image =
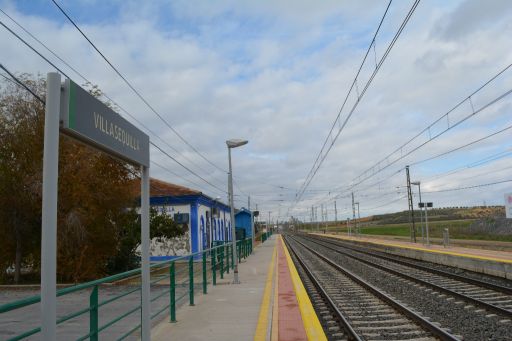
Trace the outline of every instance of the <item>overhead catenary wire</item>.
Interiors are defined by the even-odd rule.
[[[65,72],[51,61],[15,32],[7,26],[0,20],[0,25],[6,29],[26,46],[30,49],[51,66],[60,73],[66,77],[70,79],[72,78]],[[157,138],[177,152],[180,153],[150,129],[131,114],[121,106],[104,93],[101,94],[112,102],[112,103],[118,107],[126,114],[136,122]],[[171,157],[171,159],[190,172],[190,168],[185,166],[175,158]],[[87,82],[92,84],[89,80],[79,73],[76,73]],[[197,177],[204,181],[206,180],[195,172],[191,172]],[[24,83],[20,82],[20,85],[30,91],[30,90]],[[62,60],[68,67],[72,67],[61,58],[58,59]],[[53,55],[55,53],[46,47]],[[210,181],[206,181],[207,184],[212,185]],[[13,79],[19,81],[15,76]],[[165,153],[166,156],[170,156],[168,153]],[[42,42],[43,46],[45,46]]]
[[[101,94],[120,109],[132,119],[152,135],[193,165],[209,175],[210,172],[201,167],[179,151],[168,142],[162,138],[130,113],[122,106],[102,91]],[[87,83],[94,84],[69,63],[52,50],[50,48],[10,15],[0,8],[0,12],[4,14],[7,17],[16,25],[28,35],[42,46],[50,53],[75,73],[83,80]],[[68,78],[70,78],[62,69],[58,68],[55,64],[51,62],[22,38],[8,27],[4,23],[0,21],[1,25],[33,51],[37,54],[58,71]],[[219,181],[224,184],[224,180]],[[240,189],[236,183],[235,186]]]
[[[359,184],[368,179],[374,175],[379,173],[417,150],[432,141],[471,118],[475,116],[490,106],[501,100],[512,93],[512,89],[508,90],[476,110],[474,110],[458,121],[448,125],[446,129],[431,137],[426,141],[403,155],[403,149],[412,142],[430,130],[432,126],[445,119],[458,108],[497,79],[509,69],[512,67],[512,62],[495,74],[467,96],[462,99],[454,106],[431,123],[429,125],[393,151],[374,165],[363,172],[351,182]],[[389,160],[392,155],[401,151],[401,156],[397,159],[390,161]],[[378,167],[378,171],[364,177],[368,172]]]
[[[94,84],[78,70],[51,49],[14,18],[2,9],[0,9],[1,12],[15,24],[19,28],[43,47],[57,59],[75,73],[87,83]],[[122,106],[102,91],[101,95],[107,99],[128,116],[152,135],[155,137],[178,154],[184,159],[201,170],[206,172],[204,169],[180,152],[139,120]],[[72,78],[54,63],[52,62],[30,44],[22,38],[11,29],[2,23],[3,26],[12,34],[54,68],[68,78]],[[272,184],[260,181],[260,182],[272,187],[296,191],[296,189],[291,188],[279,185]],[[234,180],[234,186],[239,189],[242,194],[249,196],[243,189],[239,187],[238,183]]]
[[[414,162],[410,163],[410,166],[416,165],[430,161],[447,155],[472,145],[483,141],[502,133],[511,129],[512,129],[512,125],[509,125],[509,126],[494,132],[481,138],[479,138],[470,142],[455,148],[447,151],[427,158]]]
[[[510,147],[505,150],[501,152],[490,155],[476,161],[474,161],[463,166],[457,167],[453,169],[441,173],[433,174],[432,176],[422,179],[422,181],[432,181],[444,177],[452,175],[461,171],[467,170],[476,167],[487,164],[490,162],[495,161],[508,156],[512,155],[512,147]]]
[[[353,184],[346,190],[337,196],[335,196],[332,200],[339,198],[342,194],[353,189],[370,178],[386,169],[397,162],[403,159],[438,137],[457,126],[468,119],[474,116],[506,97],[512,93],[512,89],[510,89],[487,103],[452,125],[447,129],[430,138],[430,139],[404,154],[403,154],[397,159],[380,168],[378,172],[372,174]],[[449,154],[469,146],[485,140],[499,134],[512,129],[512,126],[508,126],[481,138],[475,140],[458,147],[431,157],[416,162],[410,163],[411,166],[420,164]],[[440,118],[430,125],[430,126],[441,119],[454,110],[470,97],[485,87],[511,67],[512,64],[509,64],[481,86],[465,99],[460,102]],[[390,176],[393,176],[402,171],[401,169]],[[422,132],[426,132],[425,128]]]
[[[470,189],[485,187],[501,184],[512,182],[512,179],[505,179],[507,180],[502,180],[489,183],[475,185],[462,187],[444,189],[436,190],[423,191],[422,193],[438,193],[445,192],[458,191]]]
[[[506,131],[512,129],[512,125],[511,125],[478,139],[472,141],[461,146],[459,146],[450,150],[422,160],[414,162],[409,165],[415,165],[436,159],[475,144],[490,138]],[[384,179],[379,181],[376,183],[366,186],[365,189],[359,190],[360,192],[372,187],[398,174],[404,170],[400,169]],[[344,191],[334,197],[318,201],[313,205],[317,205],[321,203],[325,204],[327,202],[335,200],[343,197]],[[492,155],[485,158],[481,160],[476,161],[477,163],[490,158],[491,162],[496,155]],[[451,175],[448,171],[446,175]],[[503,153],[499,153],[498,156]],[[464,167],[463,169],[468,169]],[[474,164],[475,162],[470,163]]]
[[[215,188],[223,193],[227,194],[227,192],[216,186],[193,171],[191,170],[173,157],[164,150],[150,140],[150,144],[159,150],[174,161],[183,167],[191,173],[206,183]],[[45,102],[27,86],[13,74],[2,64],[0,64],[0,68],[10,75],[16,83],[17,83],[21,86],[37,99],[43,104],[45,104]]]
[[[25,84],[20,80],[12,73],[2,64],[0,62],[0,68],[8,74],[16,83],[22,87],[37,99],[43,104],[46,102],[31,89]]]
[[[150,142],[151,145],[156,148],[165,155],[170,158],[191,173],[202,180],[203,181],[214,188],[226,194],[228,193],[224,190],[213,184],[207,180],[202,177],[175,158],[168,153],[163,149],[162,148],[151,141]]]
[[[296,204],[301,199],[303,190],[307,188],[323,163],[329,152],[332,148],[354,112],[375,77],[398,39],[421,0],[416,0],[413,4],[410,9],[392,40],[376,66],[372,74],[361,92],[357,94],[357,99],[352,108],[348,113],[346,118],[340,126],[338,132],[332,137],[332,130],[327,137],[326,141],[331,137],[331,142],[325,153],[322,154],[323,148],[321,149],[315,162],[297,196]],[[339,114],[333,126],[334,126],[339,119]]]
[[[376,172],[369,175],[355,183],[351,185],[350,189],[352,189],[381,172],[408,156],[415,152],[427,144],[445,133],[451,129],[449,129],[439,133],[428,140],[417,146],[406,153],[403,154],[398,158],[384,166]],[[471,142],[457,148],[453,150],[448,151],[427,159],[416,162],[410,163],[410,165],[416,165],[420,163],[428,161],[448,154],[468,146],[479,142],[503,132],[508,130],[512,128],[512,125],[484,137]],[[489,107],[494,104],[501,100],[512,93],[512,88],[492,100],[488,102],[478,109],[473,112],[469,116],[462,119],[462,120],[466,121],[469,117],[473,117]]]
[[[188,146],[203,159],[211,165],[222,172],[226,173],[226,170],[218,166],[211,161],[207,158],[200,152],[177,131],[145,98],[110,61],[99,49],[67,13],[55,0],[51,0],[55,5],[68,20],[72,24],[97,52],[114,71],[129,87],[137,96],[170,130],[183,142]]]

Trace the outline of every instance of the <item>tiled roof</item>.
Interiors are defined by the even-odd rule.
[[[193,195],[197,195],[202,193],[196,190],[191,189],[186,187],[162,181],[157,179],[151,178],[150,181],[150,197],[161,196],[176,196]]]
[[[197,195],[202,194],[202,192],[182,186],[170,183],[158,179],[150,178],[150,197],[174,196]],[[140,179],[133,180],[133,190],[136,197],[140,196]]]

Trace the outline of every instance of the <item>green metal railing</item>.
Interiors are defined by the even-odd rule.
[[[166,289],[151,298],[151,302],[168,298],[168,303],[152,312],[151,320],[168,311],[170,322],[176,322],[176,312],[177,304],[182,303],[188,295],[189,305],[193,306],[197,282],[198,288],[202,288],[202,293],[207,294],[209,282],[213,285],[217,285],[217,272],[221,279],[234,267],[234,255],[232,242],[223,243],[221,241],[218,245],[204,251],[177,257],[171,260],[151,265],[151,278],[150,282],[152,286],[159,285]],[[141,268],[133,270],[96,280],[57,290],[57,297],[63,296],[85,290],[90,290],[88,307],[73,312],[57,319],[57,325],[61,325],[68,321],[89,314],[89,332],[76,340],[83,340],[87,339],[97,341],[101,333],[113,325],[133,314],[141,311],[140,300],[137,305],[125,311],[119,312],[118,316],[100,326],[99,312],[105,306],[141,290],[140,280]],[[100,301],[99,294],[102,285],[122,281],[128,283],[139,282],[127,290],[113,297]],[[41,299],[39,294],[31,297],[0,305],[0,315],[39,303]],[[240,260],[249,256],[252,252],[252,244],[251,239],[237,240],[236,247],[236,254]],[[41,326],[23,332],[15,336],[11,336],[7,341],[21,340],[41,332]],[[116,339],[121,341],[136,332],[141,328],[140,320],[122,335]],[[178,293],[178,288],[188,290],[182,290]],[[168,279],[168,284],[162,282]]]
[[[261,234],[261,241],[262,243],[266,241],[272,234],[272,231],[267,231],[269,232],[265,232]]]

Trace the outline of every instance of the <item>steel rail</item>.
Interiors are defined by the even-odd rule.
[[[303,243],[297,239],[293,238],[296,242],[315,255],[360,285],[385,302],[392,306],[397,310],[418,324],[423,328],[441,340],[452,340],[450,341],[458,340],[456,337],[417,314],[402,304],[398,302],[387,294],[371,284],[367,282],[357,275],[346,269]]]
[[[349,340],[361,341],[363,340],[357,333],[350,324],[347,319],[337,306],[337,305],[322,286],[319,281],[313,273],[311,269],[306,265],[296,252],[294,247],[290,245],[288,241],[285,236],[284,240],[291,253],[299,263],[308,277],[311,281],[319,293],[327,302],[331,310],[336,316],[343,329],[347,334]]]

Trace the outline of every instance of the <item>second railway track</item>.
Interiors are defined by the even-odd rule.
[[[308,238],[311,240],[335,252],[340,253],[369,265],[389,272],[420,284],[467,301],[467,302],[496,313],[502,314],[505,318],[512,318],[512,289],[481,281],[471,280],[463,277],[445,273],[435,272],[431,269],[403,261],[399,261],[382,255],[373,254],[337,244],[328,240],[323,240],[315,238]]]
[[[434,340],[459,340],[437,324],[431,322],[389,295],[368,283],[356,275],[334,263],[327,258],[298,241],[288,237],[286,241],[291,250],[294,261],[298,263],[299,271],[322,321],[327,333],[332,340],[415,340],[419,341]]]

